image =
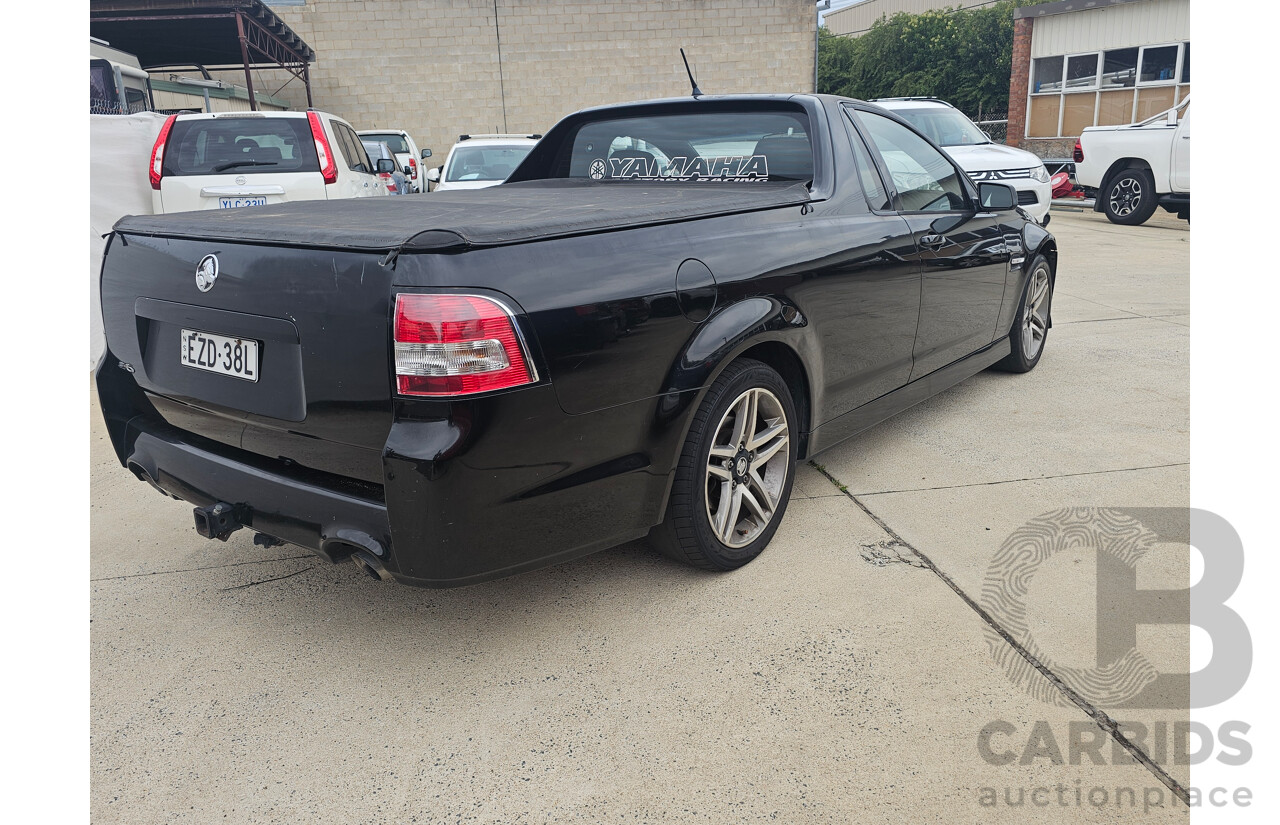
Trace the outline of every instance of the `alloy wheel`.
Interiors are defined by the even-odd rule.
[[[1033,362],[1043,346],[1047,329],[1048,299],[1050,287],[1050,276],[1048,267],[1042,263],[1034,269],[1029,279],[1023,316],[1022,346],[1025,359]]]
[[[706,469],[706,514],[713,532],[720,542],[731,548],[743,547],[756,539],[775,517],[790,467],[789,430],[783,405],[773,393],[764,388],[752,388],[740,394],[724,414],[714,432]]]
[[[1126,176],[1118,181],[1111,189],[1108,200],[1111,211],[1118,217],[1125,217],[1132,213],[1142,200],[1143,192],[1141,181],[1136,176]]]

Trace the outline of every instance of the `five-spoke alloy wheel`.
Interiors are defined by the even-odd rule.
[[[1035,367],[1043,353],[1051,322],[1051,309],[1055,275],[1049,260],[1044,256],[1038,254],[1031,260],[1022,300],[1009,335],[1010,354],[993,366],[997,369],[1011,372],[1026,373]]]
[[[790,389],[777,371],[762,362],[743,358],[731,363],[709,388],[694,418],[678,464],[664,522],[651,532],[651,540],[665,555],[705,569],[730,570],[746,564],[761,553],[781,523],[790,495],[797,452],[795,436],[796,412]]]
[[[707,465],[706,514],[716,538],[731,548],[739,548],[752,542],[772,521],[790,470],[789,432],[786,416],[779,399],[768,389],[752,388],[742,393],[723,415],[713,437]]]

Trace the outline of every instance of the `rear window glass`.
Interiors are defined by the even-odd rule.
[[[812,181],[814,168],[813,155],[805,117],[800,113],[752,111],[649,116],[585,123],[573,138],[565,177],[612,181],[717,182]]]
[[[307,120],[303,118],[220,117],[212,119],[177,120],[174,124],[164,157],[164,175],[247,174],[307,171],[319,171],[319,164]]]
[[[462,146],[454,149],[446,173],[445,180],[450,182],[469,181],[504,181],[532,149],[533,144],[509,146]]]
[[[386,142],[393,153],[412,153],[405,138],[398,134],[393,133],[383,134],[373,134],[365,133],[360,135],[361,140],[367,144],[370,142]]]

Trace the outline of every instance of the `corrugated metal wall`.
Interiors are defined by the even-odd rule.
[[[1036,18],[1033,29],[1031,54],[1032,58],[1184,41],[1190,39],[1190,0],[1146,0],[1139,2]]]

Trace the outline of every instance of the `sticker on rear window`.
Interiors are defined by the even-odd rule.
[[[592,161],[589,168],[589,176],[595,180],[607,179],[649,181],[717,181],[750,182],[767,180],[769,175],[766,155],[757,154],[750,156],[731,156],[710,158],[696,157],[689,159],[682,157],[673,158],[664,163],[655,158],[631,157],[612,157],[607,160],[598,158]]]

